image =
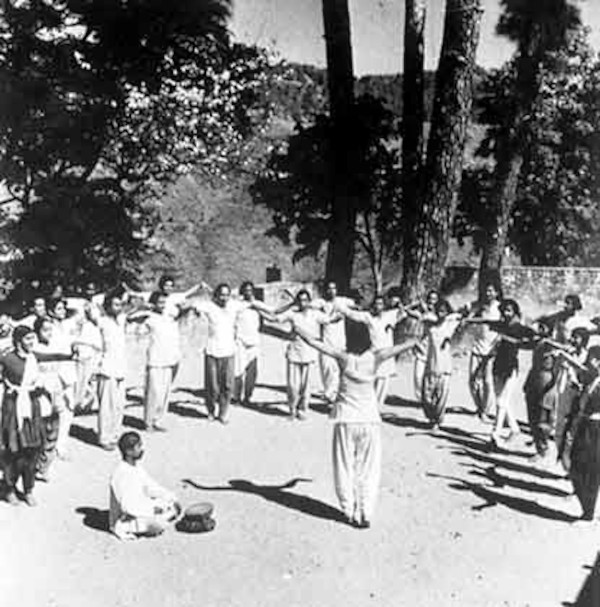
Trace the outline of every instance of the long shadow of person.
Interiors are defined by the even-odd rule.
[[[92,445],[98,446],[98,440],[96,431],[94,429],[81,426],[77,424],[72,424],[69,431],[69,435],[75,439],[87,444]]]
[[[205,486],[188,479],[183,479],[183,483],[201,491],[233,491],[257,495],[268,501],[290,509],[296,511],[319,518],[341,522],[345,521],[341,511],[325,503],[310,497],[288,491],[301,482],[311,482],[311,479],[296,478],[280,485],[260,485],[244,479],[233,479],[229,481],[227,486]]]
[[[597,607],[600,603],[600,551],[596,558],[595,564],[592,566],[585,566],[590,571],[574,603],[566,602],[562,603],[563,607]]]
[[[108,532],[109,530],[109,511],[105,509],[100,509],[93,507],[77,507],[75,513],[83,515],[83,524],[92,529],[99,531]]]
[[[506,495],[476,483],[473,483],[461,478],[432,473],[427,473],[428,477],[442,479],[450,481],[449,487],[459,491],[470,491],[479,498],[483,500],[484,503],[471,507],[475,511],[494,506],[503,505],[509,508],[522,513],[535,516],[546,519],[572,523],[580,519],[562,511],[557,510],[526,499],[513,496]]]

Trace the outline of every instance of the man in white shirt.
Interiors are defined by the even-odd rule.
[[[175,495],[154,481],[139,463],[144,453],[141,437],[137,432],[126,432],[120,438],[118,444],[123,460],[112,474],[110,481],[110,497],[109,526],[112,533],[122,540],[134,539],[138,537],[153,537],[161,534],[169,524],[176,520],[181,508]]]
[[[319,359],[323,388],[323,395],[326,401],[331,404],[335,402],[339,390],[340,376],[339,365],[335,359],[327,355],[321,353]],[[337,284],[333,281],[328,281],[325,285],[323,296],[312,303],[311,307],[319,310],[329,317],[336,315],[336,306],[355,307],[354,301],[350,298],[337,296]],[[321,324],[321,340],[329,347],[336,350],[346,350],[346,331],[344,322]]]
[[[250,405],[257,378],[261,319],[259,311],[252,307],[246,307],[239,310],[236,318],[235,329],[236,350],[235,357],[235,399],[244,406]],[[255,303],[255,289],[252,282],[246,281],[240,286],[240,294],[244,302]]]
[[[98,437],[100,446],[108,450],[114,450],[117,445],[117,441],[121,428],[125,405],[125,376],[127,367],[125,326],[126,322],[125,315],[122,311],[122,300],[120,294],[116,292],[106,294],[104,305],[104,315],[97,320],[101,338],[101,350],[98,371],[98,380],[97,384],[99,408],[98,421]]]
[[[237,314],[246,305],[236,301],[230,300],[231,289],[227,284],[223,283],[217,286],[213,294],[213,300],[196,303],[194,307],[196,313],[203,316],[208,321],[208,339],[205,351],[205,376],[206,402],[209,420],[213,421],[215,417],[223,424],[228,423],[228,411],[234,388],[235,327]],[[216,408],[218,404],[218,413]]]

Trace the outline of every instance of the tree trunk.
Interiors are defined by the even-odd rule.
[[[503,154],[499,155],[496,168],[496,181],[492,195],[492,201],[494,205],[495,214],[493,227],[486,236],[480,263],[478,287],[480,299],[483,295],[487,284],[491,282],[501,286],[501,269],[508,240],[508,233],[510,226],[510,222],[516,199],[519,180],[524,159],[522,152],[516,152],[511,154],[506,149]]]
[[[536,39],[526,43],[517,63],[517,71],[515,83],[515,94],[519,100],[517,109],[507,122],[507,130],[500,136],[496,145],[495,156],[496,162],[494,187],[491,198],[492,212],[494,216],[492,227],[486,237],[480,263],[478,286],[480,297],[483,293],[488,282],[497,282],[501,287],[501,269],[507,244],[510,222],[515,205],[520,175],[524,159],[526,119],[539,93],[539,75],[541,67],[540,49],[535,45]]]
[[[334,189],[332,208],[331,226],[326,265],[326,279],[335,281],[341,291],[349,289],[353,270],[356,212],[356,204],[353,193],[351,167],[355,164],[352,159],[353,147],[351,137],[351,116],[354,104],[354,80],[348,0],[323,0],[323,12],[326,46],[328,87],[330,100],[330,111],[333,122],[333,155]]]
[[[436,91],[431,128],[422,180],[423,185],[421,202],[416,216],[405,218],[411,223],[410,239],[404,246],[402,289],[404,297],[412,299],[430,288],[439,287],[443,275],[462,177],[464,153],[473,99],[473,77],[482,11],[479,0],[447,0],[443,42],[436,78]]]
[[[409,243],[413,240],[414,218],[418,218],[420,211],[420,177],[423,159],[424,93],[424,34],[426,11],[424,0],[405,0],[404,60],[403,89],[402,154],[402,206],[404,218],[402,239],[404,243]]]

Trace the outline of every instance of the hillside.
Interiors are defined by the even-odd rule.
[[[305,260],[295,265],[291,261],[294,249],[265,234],[271,226],[271,213],[268,209],[254,205],[248,192],[252,177],[233,176],[219,183],[210,183],[197,175],[186,175],[170,187],[160,203],[160,222],[152,241],[153,251],[143,256],[140,277],[141,283],[150,286],[158,273],[169,271],[179,275],[183,284],[189,284],[201,278],[212,284],[222,281],[237,284],[246,278],[259,282],[264,280],[267,267],[274,264],[281,268],[284,279],[304,281],[322,278],[323,260],[317,262]],[[296,119],[325,111],[327,100],[325,71],[311,66],[293,65],[287,67],[283,81],[269,93],[269,101],[274,105],[278,117],[271,126],[275,138],[285,138],[292,133]],[[402,76],[364,76],[356,81],[357,94],[369,94],[383,99],[396,114],[402,115]],[[472,124],[466,162],[472,162],[475,149],[483,134],[483,126]],[[368,265],[359,253],[354,280],[358,284],[369,284],[371,280]],[[426,75],[426,108],[431,111],[435,74],[429,71]],[[473,251],[453,245],[451,257],[465,263],[465,259],[474,260]],[[385,269],[386,283],[392,284],[399,279],[399,266],[391,263]]]

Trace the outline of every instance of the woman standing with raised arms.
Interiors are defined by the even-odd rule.
[[[375,381],[378,367],[399,354],[414,347],[414,341],[408,341],[403,344],[383,349],[373,349],[371,340],[366,336],[349,341],[347,350],[334,349],[300,329],[296,328],[297,335],[318,351],[335,359],[340,368],[340,390],[331,414],[335,423],[333,435],[333,465],[335,488],[343,512],[348,523],[360,528],[366,528],[370,526],[378,495],[381,470],[381,446],[379,405],[375,388]]]

